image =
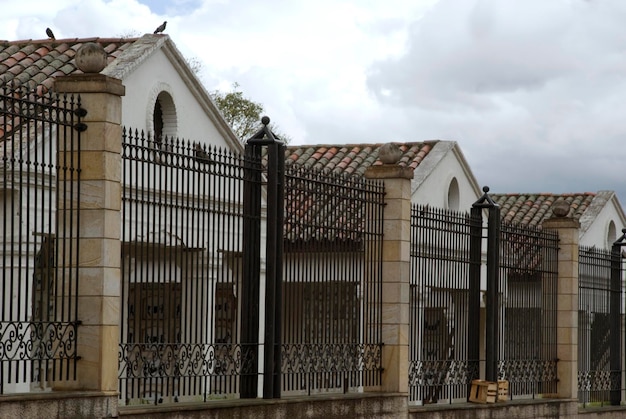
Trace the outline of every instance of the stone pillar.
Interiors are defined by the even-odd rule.
[[[120,242],[121,220],[121,99],[126,90],[119,80],[99,74],[106,62],[106,53],[95,44],[87,44],[88,48],[84,47],[77,52],[76,59],[77,65],[86,73],[57,78],[54,89],[61,93],[80,94],[82,106],[87,112],[83,120],[88,128],[81,134],[80,213],[78,229],[80,250],[78,265],[79,286],[78,291],[78,318],[81,322],[78,332],[77,352],[80,357],[77,367],[77,389],[117,393],[118,387],[118,359],[120,308],[120,281],[121,251]]]
[[[384,344],[382,351],[382,364],[383,370],[381,391],[408,394],[409,364],[409,349],[410,247],[411,180],[413,176],[413,169],[396,165],[394,159],[386,159],[382,148],[380,158],[386,164],[370,167],[365,173],[365,178],[382,180],[385,188],[385,206],[383,220],[384,224],[382,274],[382,340]],[[389,144],[382,147],[390,146],[391,152],[396,154],[397,146]]]
[[[577,399],[578,387],[577,379],[578,373],[578,308],[579,298],[578,294],[579,250],[579,232],[580,224],[576,219],[565,218],[570,206],[566,204],[567,208],[559,208],[556,203],[553,212],[556,216],[544,221],[542,226],[543,230],[552,230],[559,233],[557,304],[557,374],[558,378],[557,393],[558,398]]]

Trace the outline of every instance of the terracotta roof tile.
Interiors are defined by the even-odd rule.
[[[548,193],[526,194],[513,193],[509,194],[490,194],[491,198],[500,206],[501,219],[506,222],[540,227],[543,221],[552,216],[552,206],[555,202],[563,200],[570,204],[570,212],[567,216],[579,220],[591,203],[595,197],[597,193],[587,192],[583,193],[576,193],[556,194]]]
[[[379,150],[383,143],[377,144],[359,144],[337,145],[303,145],[287,147],[285,157],[286,165],[293,165],[318,169],[329,173],[357,175],[362,177],[368,167],[382,164],[378,158]],[[404,167],[417,168],[421,162],[432,149],[436,141],[427,142],[397,143],[403,153],[397,164]]]
[[[12,67],[17,64],[18,60],[12,56],[11,56],[7,58],[2,62],[9,68],[13,68]]]
[[[20,61],[26,57],[28,55],[22,50],[18,50],[12,55],[12,59],[13,58],[19,62]],[[26,46],[25,50],[27,48]]]
[[[137,40],[137,38],[91,38],[75,38],[56,40],[52,41],[48,39],[11,41],[0,41],[0,84],[7,83],[13,80],[17,80],[18,84],[34,87],[41,84],[47,89],[53,87],[54,77],[82,72],[76,68],[74,59],[77,51],[84,43],[93,42],[100,44],[109,55],[107,63],[110,63]]]

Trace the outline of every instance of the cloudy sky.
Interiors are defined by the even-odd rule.
[[[228,90],[236,81],[246,96],[265,105],[268,116],[298,144],[334,144],[442,139],[458,141],[479,183],[497,192],[581,192],[608,189],[617,191],[622,204],[626,205],[626,176],[621,164],[626,161],[626,37],[626,1],[620,0],[158,0],[24,0],[3,4],[0,20],[0,39],[13,40],[45,37],[45,27],[51,27],[58,38],[75,37],[138,35],[151,32],[166,19],[167,31],[183,54],[203,62],[201,77],[208,90]]]

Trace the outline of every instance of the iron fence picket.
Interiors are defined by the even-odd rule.
[[[478,314],[470,314],[470,309],[474,310],[469,292],[480,292],[476,286],[470,287],[470,276],[480,265],[480,246],[471,246],[473,235],[487,236],[487,228],[482,225],[481,210],[473,211],[471,215],[427,206],[414,205],[411,215],[411,295],[409,388],[410,402],[418,404],[466,402],[471,380],[478,378],[484,366],[485,359],[468,359],[468,354],[478,354],[479,338],[469,335],[477,330]],[[527,397],[556,393],[556,297],[558,235],[531,227],[500,224],[498,229],[491,229],[500,235],[498,262],[499,277],[498,312],[499,323],[494,331],[498,349],[496,357],[498,379],[509,381],[509,397]]]
[[[409,399],[411,403],[425,404],[466,400],[471,380],[478,377],[479,359],[468,359],[470,340],[468,334],[473,322],[479,321],[474,314],[470,315],[470,271],[474,265],[481,263],[471,259],[471,244],[476,225],[481,226],[481,220],[476,215],[434,208],[425,205],[413,205],[411,212],[410,336],[409,341]]]
[[[122,144],[122,260],[123,258],[119,363],[120,398],[125,404],[200,401],[216,398],[239,397],[241,376],[247,374],[258,374],[248,351],[241,348],[258,342],[241,342],[242,315],[259,316],[242,307],[242,232],[244,220],[243,193],[249,157],[214,147],[204,147],[189,141],[165,138],[158,141],[131,129],[125,129]],[[256,170],[260,170],[260,163],[251,161]]]
[[[282,373],[283,391],[289,394],[320,392],[339,392],[356,391],[365,386],[380,385],[382,361],[381,357],[382,233],[383,188],[381,183],[357,177],[330,174],[301,167],[288,167],[285,173],[284,276],[283,280]]]
[[[500,274],[500,288],[502,299],[499,310],[502,321],[500,328],[501,340],[498,360],[498,379],[509,381],[509,397],[536,397],[541,394],[557,394],[557,304],[558,256],[558,236],[555,232],[545,231],[537,227],[505,223],[501,224]]]
[[[624,259],[619,252],[581,245],[579,249],[579,285],[578,346],[578,399],[583,407],[608,405],[616,403],[613,399],[617,396],[617,404],[624,387],[622,381],[623,369],[614,369],[611,365],[617,356],[618,360],[622,355],[620,350],[616,351],[610,346],[614,339],[621,341],[623,334],[623,326],[620,319],[616,324],[611,324],[611,317],[615,315],[622,319],[621,301],[623,297],[622,278]],[[612,271],[616,266],[618,270],[618,283],[614,285],[611,281]],[[615,296],[619,302],[616,307],[612,306],[611,301]]]
[[[77,340],[79,326],[77,305],[79,240],[78,236],[80,179],[80,136],[85,127],[81,120],[84,115],[79,96],[44,93],[6,85],[0,88],[0,149],[2,189],[1,203],[3,240],[2,245],[0,332],[0,394],[41,390],[60,385],[61,381],[76,380]]]
[[[240,381],[244,375],[259,375],[257,356],[247,350],[259,342],[242,342],[241,337],[258,336],[258,321],[252,321],[258,314],[244,312],[250,306],[262,304],[258,292],[247,295],[248,289],[261,279],[253,273],[261,267],[252,260],[242,265],[241,253],[247,245],[250,252],[260,252],[259,242],[250,235],[261,235],[261,213],[255,214],[251,207],[261,206],[260,196],[249,195],[248,216],[243,207],[245,186],[254,183],[260,189],[262,177],[248,173],[261,171],[260,154],[241,156],[223,150],[198,148],[198,144],[168,139],[157,141],[133,130],[125,130],[123,142],[123,269],[121,342],[119,356],[120,399],[125,403],[153,403],[229,397],[256,397],[257,391],[255,379]],[[286,219],[283,225],[285,256],[281,303],[283,312],[281,354],[282,390],[289,392],[347,391],[380,384],[381,364],[381,290],[383,184],[359,178],[341,177],[303,169],[290,168],[285,175]],[[250,278],[247,287],[242,289],[241,277]]]

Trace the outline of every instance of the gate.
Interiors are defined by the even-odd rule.
[[[62,381],[76,380],[76,343],[79,330],[77,298],[78,284],[77,261],[80,249],[78,235],[78,194],[80,186],[80,132],[86,129],[80,118],[87,113],[81,108],[79,97],[65,96],[50,93],[41,95],[26,89],[15,89],[5,86],[0,91],[0,148],[2,191],[0,198],[2,241],[0,248],[2,255],[0,301],[0,394],[33,391],[54,388]]]

